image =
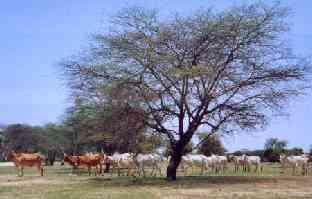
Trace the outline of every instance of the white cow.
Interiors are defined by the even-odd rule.
[[[157,170],[159,173],[159,175],[162,175],[161,170],[161,164],[163,161],[164,160],[160,155],[156,154],[139,154],[135,157],[135,161],[137,165],[138,169],[138,173],[140,176],[142,172],[144,177],[145,177],[145,168],[147,167],[151,167],[152,169],[151,175],[153,175],[154,171],[155,170],[156,170],[155,175],[157,175]]]
[[[122,168],[126,168],[127,169],[127,173],[128,177],[131,173],[132,175],[132,170],[134,170],[136,169],[136,165],[134,160],[133,158],[133,154],[128,153],[118,154],[120,153],[115,153],[111,156],[108,156],[108,160],[111,164],[113,168],[112,169],[112,173],[111,173],[112,175],[114,171],[117,167],[118,171],[118,176],[120,176],[120,171]]]
[[[255,172],[259,171],[261,172],[263,171],[263,167],[261,163],[261,158],[258,156],[251,156],[243,155],[243,157],[245,161],[246,167],[246,169],[249,173],[251,170],[251,166],[254,165],[255,167]]]
[[[308,165],[309,157],[306,155],[305,154],[300,156],[287,156],[283,154],[281,155],[280,156],[280,161],[282,165],[283,170],[285,170],[287,166],[290,166],[292,169],[292,173],[294,176],[296,172],[296,168],[301,167],[302,167],[302,173],[303,175],[307,175],[308,173]]]
[[[192,174],[194,171],[194,167],[198,167],[201,168],[201,173],[202,175],[204,171],[207,167],[208,161],[210,161],[209,158],[203,155],[199,154],[189,154],[182,156],[181,165],[181,166],[183,170],[185,175],[186,175],[189,168],[193,169],[192,170]]]
[[[207,156],[209,157],[206,157],[205,161],[207,170],[209,167],[213,173],[214,172],[216,168],[217,162],[216,158],[211,156]]]
[[[234,172],[238,172],[240,169],[241,167],[242,171],[246,171],[246,163],[245,156],[243,155],[241,156],[234,156],[232,157],[234,164]]]
[[[226,156],[220,156],[212,154],[211,156],[213,160],[215,171],[217,173],[221,172],[223,173],[225,172],[228,160]]]

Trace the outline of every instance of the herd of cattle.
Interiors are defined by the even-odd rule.
[[[95,169],[95,175],[103,173],[103,167],[105,167],[105,171],[111,173],[111,176],[117,170],[119,176],[121,172],[121,169],[127,169],[127,176],[141,175],[146,176],[147,167],[152,170],[150,175],[162,175],[162,168],[169,163],[170,157],[165,157],[158,154],[140,154],[124,153],[122,154],[116,153],[111,156],[99,154],[88,153],[84,155],[76,156],[64,154],[63,162],[70,165],[74,168],[87,168],[90,176],[93,168]],[[186,176],[191,168],[194,173],[194,169],[200,169],[201,175],[205,172],[224,173],[228,167],[228,165],[231,161],[234,165],[234,172],[257,172],[261,173],[263,170],[263,164],[259,156],[250,156],[246,155],[238,156],[223,156],[215,155],[207,156],[199,154],[187,154],[182,157],[179,167]],[[23,176],[24,167],[37,167],[42,177],[44,172],[43,167],[43,158],[40,154],[19,153],[11,152],[8,156],[8,160],[13,162],[19,171],[19,176]],[[294,175],[297,169],[301,169],[303,175],[308,175],[309,165],[309,155],[293,156],[280,155],[280,162],[284,171],[288,168],[292,168],[292,174]]]

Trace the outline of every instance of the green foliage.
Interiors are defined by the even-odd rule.
[[[275,152],[276,153],[280,153],[284,152],[285,148],[287,147],[288,143],[286,140],[281,140],[277,138],[270,138],[266,140],[264,147],[265,150],[269,150],[269,149]]]
[[[148,127],[161,134],[168,137],[173,156],[181,156],[184,149],[194,136],[198,135],[198,129],[205,128],[212,134],[219,133],[233,133],[241,131],[248,131],[264,127],[268,122],[269,112],[282,109],[287,101],[302,93],[306,87],[308,62],[303,62],[293,54],[285,44],[283,35],[288,29],[285,17],[289,14],[286,9],[277,4],[266,4],[262,2],[238,6],[217,13],[210,9],[203,10],[186,17],[175,16],[164,20],[153,10],[136,7],[122,10],[112,19],[113,25],[112,29],[95,35],[92,47],[88,52],[67,61],[62,64],[72,95],[84,100],[83,105],[95,104],[101,107],[113,107],[108,114],[102,119],[103,125],[96,124],[97,129],[83,128],[90,123],[84,121],[84,117],[78,117],[78,127],[73,125],[75,133],[89,131],[97,137],[99,132],[111,133],[113,140],[117,134],[118,140],[114,140],[112,147],[118,146],[121,140],[124,148],[132,151],[138,135]],[[176,171],[178,164],[173,162],[179,158],[173,158],[167,174],[172,179],[176,179]],[[274,151],[280,150],[284,147],[272,145]]]
[[[32,127],[28,125],[20,124],[13,124],[11,125],[10,125],[5,129],[3,133],[5,137],[5,143],[4,143],[9,150],[19,151],[24,152],[37,152],[39,148],[39,145],[42,139],[42,138],[39,133],[40,129],[38,128]]]
[[[200,140],[205,140],[199,147],[199,152],[207,156],[209,156],[213,154],[224,155],[224,154],[226,151],[226,150],[223,145],[219,137],[216,135],[211,136],[207,137],[207,134],[201,134],[200,136]]]

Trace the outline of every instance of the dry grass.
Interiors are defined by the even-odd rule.
[[[22,178],[16,176],[13,167],[0,167],[0,199],[64,199],[106,199],[131,198],[139,199],[146,198],[150,199],[155,198],[180,199],[196,198],[237,199],[271,199],[275,198],[284,199],[295,199],[312,198],[312,177],[288,176],[279,176],[274,165],[267,168],[265,176],[231,176],[229,171],[225,176],[203,176],[179,177],[176,182],[168,182],[161,177],[155,178],[150,177],[145,179],[141,178],[119,177],[109,175],[98,177],[90,177],[85,174],[78,176],[71,175],[71,169],[67,167],[60,167],[46,168],[47,174],[45,177],[39,177],[35,170],[26,170],[26,176]]]

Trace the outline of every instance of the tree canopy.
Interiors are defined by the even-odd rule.
[[[281,140],[277,138],[270,138],[266,140],[264,147],[265,150],[272,150],[272,151],[277,153],[279,154],[283,152],[283,150],[284,152],[286,148],[288,144],[289,143],[285,140]]]
[[[205,127],[211,135],[217,133],[234,133],[240,131],[248,131],[264,127],[268,123],[268,119],[272,113],[280,113],[288,100],[302,93],[305,86],[306,74],[309,63],[294,55],[283,39],[283,35],[289,28],[286,19],[289,10],[277,4],[269,5],[260,2],[236,6],[217,13],[212,9],[203,9],[188,16],[174,15],[163,20],[156,11],[135,7],[122,10],[112,19],[113,26],[106,32],[94,35],[94,41],[90,50],[72,59],[68,59],[62,63],[63,68],[73,95],[78,96],[89,103],[104,104],[113,102],[107,94],[110,88],[119,88],[117,93],[123,102],[133,109],[142,111],[144,124],[149,128],[167,137],[173,152],[167,171],[167,177],[172,180],[176,180],[176,170],[180,162],[183,151],[199,128]]]

